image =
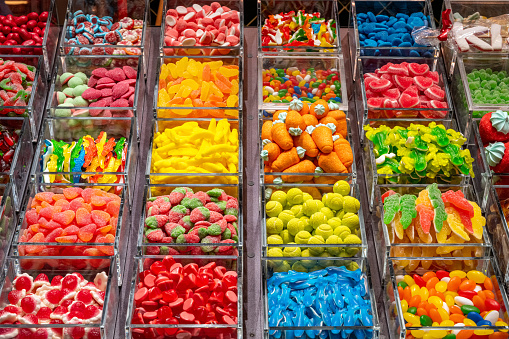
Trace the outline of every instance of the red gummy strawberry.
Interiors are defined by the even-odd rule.
[[[214,223],[222,219],[223,217],[223,215],[219,213],[211,211],[210,210],[210,214],[209,221],[210,223]]]
[[[199,235],[193,234],[187,233],[189,234],[184,234],[185,242],[186,243],[199,243],[200,241]]]
[[[210,210],[208,211],[213,211],[218,213],[222,213],[223,211],[218,205],[218,204],[214,202],[210,202],[205,205],[205,207]]]
[[[161,241],[164,236],[164,234],[162,230],[160,229],[156,229],[154,230],[150,230],[150,231],[146,233],[147,240],[152,243],[156,243]]]
[[[159,213],[163,214],[167,214],[171,209],[172,208],[172,204],[169,202],[164,202],[160,205],[159,206]]]
[[[491,112],[484,115],[481,119],[479,125],[479,131],[483,144],[486,144],[496,142],[496,141],[505,142],[509,141],[509,135],[499,131],[492,125],[491,119],[493,112]]]
[[[147,212],[147,216],[153,216],[158,215],[160,214],[159,207],[157,205],[153,205],[153,206],[149,208]]]
[[[202,191],[199,191],[194,194],[194,197],[199,199],[202,203],[204,205],[205,205],[211,201],[210,197],[207,193]]]
[[[164,230],[167,235],[170,235],[174,228],[179,226],[181,226],[177,223],[170,222],[164,225]]]

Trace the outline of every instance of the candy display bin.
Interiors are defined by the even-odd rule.
[[[454,326],[424,326],[414,327],[403,318],[404,313],[400,301],[402,297],[398,291],[398,284],[402,279],[404,275],[410,275],[417,274],[422,275],[426,272],[433,272],[437,273],[440,270],[460,270],[466,272],[473,270],[479,271],[492,280],[494,299],[501,307],[499,315],[503,322],[508,323],[507,314],[505,311],[508,305],[506,292],[504,288],[499,288],[504,285],[500,277],[500,271],[496,262],[493,258],[488,257],[484,258],[471,258],[469,267],[465,268],[461,268],[463,259],[451,257],[446,260],[436,260],[430,257],[431,265],[427,270],[402,268],[393,260],[388,260],[385,277],[383,297],[386,306],[385,310],[390,338],[404,338],[412,332],[417,330],[430,331],[429,334],[432,335],[433,330],[450,332],[458,330],[469,331],[480,331],[484,329],[504,332],[509,328],[507,325],[495,326],[465,326],[461,323]]]
[[[59,49],[60,55],[118,55],[141,56],[144,60],[143,74],[147,76],[148,56],[146,50],[146,45],[149,40],[149,33],[150,19],[149,12],[150,8],[148,0],[137,0],[126,2],[120,0],[116,0],[104,2],[100,1],[91,1],[69,0],[66,14],[60,40]],[[75,18],[80,12],[84,15],[95,15],[99,19],[103,17],[111,17],[113,24],[120,22],[122,26],[121,29],[129,29],[130,31],[122,33],[122,41],[118,42],[120,37],[116,36],[117,40],[114,44],[110,43],[92,44],[83,36],[77,40],[83,39],[83,41],[75,42],[79,29],[76,30],[77,25]],[[133,22],[121,21],[126,17],[132,18]],[[94,39],[100,38],[94,34],[90,36]],[[79,18],[77,22],[88,21]],[[133,28],[141,25],[143,28]],[[137,34],[129,34],[129,32]]]
[[[38,335],[43,331],[49,333],[44,335],[52,336],[53,331],[63,331],[65,336],[77,338],[92,337],[112,339],[114,328],[111,324],[116,320],[117,306],[119,302],[119,293],[117,285],[116,258],[103,259],[96,262],[86,259],[79,259],[83,265],[78,269],[68,266],[69,258],[61,258],[51,259],[10,257],[4,267],[1,278],[2,291],[0,304],[2,308],[11,304],[8,298],[9,292],[15,289],[14,280],[17,276],[26,274],[35,279],[40,274],[45,274],[50,281],[57,276],[64,277],[76,272],[89,282],[93,282],[97,274],[104,273],[99,276],[107,275],[107,280],[99,292],[94,291],[99,297],[103,292],[102,305],[102,313],[94,323],[89,323],[85,320],[71,323],[47,324],[32,324],[28,321],[20,324],[12,324],[4,323],[0,324],[0,330],[4,335],[14,337],[18,334],[28,330],[29,335]],[[62,332],[58,335],[62,337]]]
[[[22,211],[20,215],[12,248],[15,254],[21,257],[29,256],[34,257],[86,257],[90,259],[115,256],[120,256],[116,262],[119,267],[119,276],[123,271],[129,232],[127,223],[130,217],[129,201],[126,199],[127,195],[126,185],[112,184],[44,184],[42,176],[36,176],[29,185],[25,197]],[[81,229],[86,221],[79,221],[75,211],[72,221],[66,220],[63,224],[49,216],[43,217],[37,213],[38,220],[31,220],[34,216],[32,212],[37,210],[37,206],[41,204],[41,199],[56,200],[52,197],[44,198],[45,193],[57,194],[63,197],[70,196],[65,189],[76,188],[84,189],[97,189],[118,195],[118,209],[116,217],[109,215],[109,220],[105,220],[102,213],[91,216],[96,229],[92,235],[81,233]],[[47,236],[57,228],[63,229],[59,236],[63,237],[64,233],[75,234],[75,239],[56,239],[51,242],[46,241]],[[98,202],[94,202],[91,196],[87,196],[82,190],[81,196],[85,198],[85,202],[94,205],[94,210],[99,209]],[[39,222],[42,217],[54,223],[45,229]],[[79,225],[80,233],[77,229],[66,231],[67,227],[75,225]],[[40,239],[33,240],[39,232],[44,236]],[[100,234],[103,238],[94,241]],[[79,241],[82,246],[76,246]],[[85,239],[90,239],[87,243]],[[119,283],[123,282],[119,278]],[[110,211],[109,207],[105,209]]]
[[[85,176],[91,176],[100,175],[101,177],[97,183],[107,183],[118,183],[127,185],[127,196],[132,207],[133,199],[133,186],[135,181],[138,151],[138,144],[136,141],[135,122],[134,118],[110,118],[102,120],[100,119],[76,118],[49,118],[44,120],[43,128],[41,130],[32,165],[32,175],[42,175],[43,183],[68,183],[72,175],[76,183],[80,182],[85,183],[95,180]],[[46,159],[45,155],[47,147],[46,143],[53,140],[59,141],[63,141],[67,143],[76,142],[82,137],[89,135],[96,140],[102,130],[106,133],[107,138],[115,138],[115,141],[120,141],[120,138],[125,138],[124,148],[126,155],[122,160],[122,164],[119,172],[86,172],[82,171],[76,172],[50,172],[41,167],[43,159]],[[116,182],[111,176],[116,176]],[[55,178],[51,178],[54,174]]]
[[[15,209],[12,184],[8,180],[8,178],[0,176],[2,182],[5,178],[6,183],[0,184],[0,196],[1,194],[0,203],[0,263],[4,267],[4,261],[8,256],[13,234],[15,233],[15,231],[18,214]]]
[[[56,60],[56,71],[53,76],[49,99],[47,105],[48,117],[80,117],[87,118],[86,122],[111,118],[136,118],[136,134],[139,141],[144,115],[141,98],[145,93],[145,82],[141,81],[143,66],[143,59],[137,56],[59,56]],[[126,66],[136,73],[136,77],[132,74],[121,76],[116,79],[112,79],[103,74],[94,75],[94,71],[98,69],[109,71]],[[103,95],[97,99],[84,100],[82,96],[89,84]],[[69,76],[79,72],[86,74],[77,77],[81,80],[76,80]],[[113,89],[125,92],[122,96],[113,96]],[[128,86],[118,86],[121,81],[126,81]],[[98,92],[86,94],[95,98]],[[106,78],[111,80],[102,80]]]
[[[353,147],[353,138],[351,128],[351,122],[349,118],[346,118],[347,126],[346,140],[350,143],[352,154],[352,164],[346,168],[347,171],[343,173],[324,173],[323,171],[307,172],[266,172],[266,165],[261,156],[264,146],[263,140],[259,142],[260,160],[260,179],[261,184],[275,184],[277,185],[284,182],[289,183],[295,183],[304,182],[312,184],[332,184],[338,180],[342,180],[352,176],[355,177],[357,173],[355,158],[355,147]],[[259,119],[259,131],[262,131],[262,126],[265,122],[273,120],[268,118]],[[317,157],[312,158],[305,155],[302,159],[316,162]]]
[[[207,339],[220,337],[225,338],[242,338],[243,325],[242,316],[243,310],[242,257],[229,256],[143,256],[135,258],[134,272],[131,284],[125,329],[125,338],[131,339],[144,338],[152,335],[156,336],[198,338]],[[194,270],[207,265],[213,269],[219,266],[225,267],[228,272],[220,271],[224,275],[222,279],[214,273],[214,280],[209,276],[210,285],[218,282],[219,286],[212,292],[208,300],[216,305],[214,313],[217,320],[206,323],[200,317],[199,307],[204,307],[198,302],[190,302],[193,298],[189,298],[184,302],[184,295],[168,305],[172,312],[166,311],[163,305],[168,304],[164,301],[167,296],[166,292],[178,290],[179,296],[183,288],[195,290],[201,283],[192,278]],[[161,288],[157,287],[150,288],[149,278],[154,277],[168,271],[173,280],[162,281]],[[211,301],[216,293],[221,293],[221,287],[225,293],[223,302]],[[163,299],[157,302],[161,297],[154,300],[151,295],[156,291],[163,292]],[[187,320],[190,316],[202,324],[197,324]],[[169,314],[168,318],[164,319],[163,314]],[[195,297],[202,293],[194,293]],[[183,303],[192,307],[182,306]]]
[[[187,184],[183,183],[178,185],[146,185],[143,205],[141,215],[137,241],[139,255],[156,255],[160,254],[181,255],[238,255],[242,252],[243,236],[242,193],[242,186],[230,184]],[[226,226],[220,233],[222,243],[214,243],[214,246],[204,246],[208,240],[216,238],[206,236],[216,236],[218,234],[205,232],[199,237],[195,243],[189,243],[185,236],[179,237],[178,234],[167,233],[165,225],[161,226],[150,224],[162,216],[164,222],[169,212],[161,212],[162,208],[166,209],[163,199],[167,199],[173,207],[183,204],[183,200],[180,204],[171,203],[170,197],[176,194],[170,195],[174,190],[179,191],[183,187],[191,189],[196,194],[202,192],[201,199],[208,199],[209,203],[196,205],[204,206],[208,210],[200,212],[212,214],[211,210],[226,218],[228,213],[229,222],[231,226]],[[213,190],[222,190],[228,196],[235,198],[237,202],[236,213],[227,206],[227,201],[224,201],[224,212],[217,212],[222,209],[216,204],[220,209],[213,211],[211,206],[206,207],[212,200],[213,195],[206,194]],[[162,228],[165,238],[153,241],[149,239],[149,232]],[[204,215],[201,225],[197,225],[198,229],[202,224],[206,231],[210,225],[219,221],[211,222],[209,218]],[[194,222],[190,222],[190,227],[186,234],[191,232],[199,221],[194,220]],[[171,243],[165,242],[168,237],[172,238]],[[155,207],[160,213],[153,214]],[[218,182],[229,180],[218,178]],[[184,216],[177,222],[184,222]],[[188,207],[191,212],[196,208]],[[214,218],[218,219],[219,215],[215,214]],[[173,228],[168,230],[173,233]],[[161,196],[166,197],[157,200]],[[173,223],[178,221],[167,221]]]
[[[332,337],[348,337],[353,331],[355,336],[375,339],[380,337],[380,325],[377,312],[377,307],[368,260],[364,258],[346,258],[342,259],[314,258],[310,260],[302,261],[291,258],[287,260],[272,260],[268,258],[262,258],[263,322],[264,338],[268,339],[277,338],[293,338],[297,332],[303,333],[301,338]],[[336,282],[336,286],[332,287],[332,291],[344,291],[340,293],[333,293],[334,297],[328,292],[317,293],[306,288],[308,286],[321,287],[314,282],[328,283],[329,281]],[[327,322],[333,324],[332,310],[342,313],[342,326],[328,326]],[[290,276],[280,276],[280,286],[271,285],[277,282],[277,275],[283,275],[295,266],[298,267],[298,272],[290,271],[296,277],[292,280]],[[301,315],[298,309],[292,312],[290,304],[303,308]],[[306,295],[308,293],[316,294],[311,301]],[[305,274],[309,270],[310,276],[306,281]],[[320,312],[321,307],[327,308],[327,312]],[[323,319],[322,314],[326,316],[331,314],[328,319]],[[329,272],[330,275],[320,278]],[[352,308],[352,301],[356,306]],[[333,304],[338,305],[332,309]],[[299,288],[298,293],[294,288]],[[295,316],[291,315],[295,311]]]
[[[214,185],[218,184],[241,185],[242,181],[243,160],[243,152],[241,132],[242,124],[241,120],[215,119],[154,119],[152,127],[152,135],[150,139],[150,147],[148,154],[146,173],[149,184],[170,184],[174,185],[193,184]],[[185,153],[180,154],[175,145],[186,144]],[[178,156],[189,156],[194,154],[194,159],[184,159],[180,162]],[[224,147],[223,156],[216,152],[220,147]],[[228,140],[224,139],[228,132]],[[223,142],[219,139],[222,134]],[[220,159],[226,160],[221,164]]]
[[[236,26],[231,19],[226,19],[226,23],[232,23],[231,27],[224,24],[228,29],[224,39],[221,43],[217,42],[212,42],[205,46],[199,45],[195,45],[196,43],[200,44],[207,37],[192,37],[198,41],[193,40],[183,41],[179,44],[171,35],[164,34],[175,27],[178,20],[182,20],[191,22],[200,21],[193,15],[191,19],[187,19],[178,12],[179,18],[165,14],[170,10],[175,10],[180,6],[185,8],[193,6],[193,13],[197,8],[200,13],[202,7],[210,6],[215,0],[200,0],[196,1],[182,0],[168,0],[164,2],[163,14],[164,16],[161,25],[160,44],[159,42],[161,56],[194,56],[198,55],[211,56],[219,56],[224,55],[241,56],[243,49],[244,25],[243,0],[229,0],[220,2],[220,5],[228,7],[228,9],[223,8],[224,14],[216,18],[224,16],[227,12],[238,11],[238,22]],[[231,36],[237,37],[239,41],[234,45],[225,39]],[[189,28],[195,31],[197,29]]]
[[[243,98],[242,73],[242,56],[224,56],[212,57],[195,56],[191,57],[166,57],[157,59],[157,78],[154,94],[154,118],[221,118],[238,119],[242,109]],[[209,78],[209,82],[196,83],[196,77],[201,81],[204,76]],[[204,71],[203,63],[208,63],[208,73]],[[221,80],[215,78],[218,71],[222,76]],[[230,94],[225,99],[224,94]],[[184,77],[183,81],[177,79]],[[200,106],[199,110],[193,109]],[[196,90],[200,93],[195,95]],[[212,73],[217,69],[216,73]]]
[[[258,44],[259,52],[266,54],[285,54],[294,53],[314,55],[324,53],[337,54],[341,52],[339,16],[338,18],[339,11],[337,2],[332,0],[320,0],[316,1],[308,0],[297,2],[290,0],[258,0],[258,15],[257,19],[258,25]],[[304,10],[308,13],[320,13],[320,17],[326,20],[334,20],[331,24],[332,28],[337,32],[337,37],[331,47],[327,47],[279,45],[266,44],[262,38],[262,34],[264,27],[265,20],[269,18],[269,15],[276,15],[282,13],[287,13],[293,11],[296,13],[300,10]]]
[[[448,258],[453,257],[482,257],[490,255],[491,244],[486,225],[482,233],[482,239],[478,239],[469,233],[470,241],[466,242],[458,237],[458,241],[451,240],[450,234],[445,234],[446,243],[438,243],[436,232],[432,223],[429,237],[430,243],[425,242],[426,235],[419,224],[415,224],[419,216],[416,217],[407,229],[401,228],[402,239],[399,239],[397,226],[388,227],[384,222],[384,205],[382,196],[390,190],[402,195],[409,194],[417,197],[421,191],[426,189],[427,185],[412,185],[414,186],[396,185],[379,185],[376,190],[373,218],[374,225],[374,237],[382,240],[375,242],[378,255],[378,264],[383,270],[388,257],[394,260],[399,257],[413,257],[417,258],[440,257]],[[477,203],[476,196],[471,183],[464,185],[438,185],[438,189],[443,193],[450,190],[462,192],[467,200]],[[420,267],[426,269],[430,267],[430,260],[423,260],[418,259],[410,261],[399,260],[399,266]],[[492,218],[500,218],[498,212],[487,211],[482,213],[488,224]],[[466,258],[463,264],[466,268],[470,263]],[[386,272],[381,270],[381,277],[385,276]],[[412,236],[415,242],[411,241]]]
[[[273,81],[279,81],[283,80],[288,81],[294,80],[293,84],[288,88],[293,91],[298,90],[301,94],[304,87],[312,88],[305,100],[310,103],[314,102],[314,97],[318,91],[323,93],[319,98],[336,103],[339,107],[338,109],[348,112],[348,101],[344,60],[342,56],[337,57],[324,55],[314,58],[309,58],[308,56],[288,55],[283,58],[273,55],[258,54],[258,88],[263,89],[258,92],[258,108],[261,110],[270,110],[287,109],[291,100],[287,100],[283,98],[277,99],[270,99],[273,94],[280,97],[276,92],[286,96],[288,89],[280,88],[279,92],[275,91],[271,83],[264,80],[264,73],[269,71],[269,75],[274,69],[277,73]],[[311,84],[312,78],[317,79],[317,71],[321,75],[324,70],[327,74],[320,83],[316,81]],[[294,77],[290,78],[288,73],[296,72],[301,73]],[[267,112],[264,112],[264,117],[271,114]],[[309,77],[301,75],[309,72]],[[340,79],[332,80],[332,76]],[[325,93],[326,87],[330,91]],[[330,89],[332,85],[335,89]],[[269,91],[274,91],[272,95]],[[300,86],[302,82],[306,83]]]
[[[343,206],[336,212],[327,206],[331,206],[338,201],[331,202],[333,198],[329,196],[331,201],[330,205],[325,194],[334,192],[331,185],[286,184],[276,186],[266,185],[261,186],[262,207],[261,216],[262,223],[260,227],[262,231],[262,255],[266,257],[278,257],[293,258],[302,256],[304,260],[311,260],[317,257],[327,257],[332,259],[355,257],[366,257],[368,248],[364,219],[363,206],[359,204],[358,209],[351,205],[347,208],[352,208],[352,212],[342,214]],[[317,208],[312,212],[304,213],[306,208],[311,208],[312,206],[297,204],[290,209],[288,203],[277,217],[269,217],[275,215],[273,207],[268,203],[277,204],[273,201],[279,201],[279,195],[272,200],[270,196],[276,192],[288,192],[292,189],[298,189],[311,195],[313,199],[327,202],[326,207],[328,211],[323,213]],[[361,194],[358,186],[351,177],[344,180],[351,184],[349,196],[361,201]],[[311,244],[311,233],[322,236],[325,241],[334,236],[340,238],[333,242],[321,242],[316,236]],[[300,231],[308,231],[307,239],[296,240]],[[305,223],[301,224],[290,225],[289,221],[296,217]],[[268,227],[281,227],[281,231],[277,230],[269,232]],[[277,218],[281,222],[279,226],[272,224]],[[325,217],[322,224],[319,224],[319,217]],[[331,213],[332,217],[328,217],[325,213]],[[318,212],[324,215],[320,215],[313,216]],[[321,227],[325,224],[331,227]],[[267,211],[269,205],[271,210]]]

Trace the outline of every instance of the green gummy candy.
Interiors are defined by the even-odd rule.
[[[425,159],[425,154],[424,154],[421,152],[414,150],[410,153],[410,157],[415,161],[415,170],[418,172],[420,172],[426,169],[427,165],[427,161]]]
[[[401,217],[400,221],[403,227],[403,229],[407,229],[412,222],[413,219],[417,217],[417,212],[415,206],[416,196],[406,194],[400,198],[400,206],[399,208],[401,212]]]
[[[387,131],[381,131],[376,133],[373,137],[372,141],[374,146],[378,153],[378,156],[390,153],[390,147],[389,145],[385,145],[385,141],[387,137]]]
[[[185,233],[185,229],[181,225],[177,225],[171,232],[171,237],[174,238],[179,238],[177,237]]]
[[[216,198],[221,196],[221,195],[224,191],[221,189],[215,188],[217,189],[214,189],[207,191],[207,193],[210,197],[214,197]]]
[[[400,198],[401,198],[399,194],[394,194],[385,198],[384,203],[384,218],[383,220],[386,225],[389,225],[393,220],[396,215],[400,210]]]
[[[437,143],[440,147],[444,147],[448,145],[449,143],[449,138],[448,138],[446,130],[437,126],[432,129],[431,134],[436,137],[436,141]]]
[[[451,144],[449,144],[442,150],[446,153],[450,155],[451,159],[451,161],[454,165],[459,166],[463,164],[464,160],[460,154],[460,149],[457,145]]]
[[[207,229],[207,231],[208,235],[212,235],[213,236],[222,234],[221,233],[221,228],[219,224],[213,223],[215,224],[210,225]]]
[[[202,228],[198,229],[198,235],[200,239],[201,239],[205,238],[208,234],[207,228]]]
[[[222,234],[222,240],[226,240],[231,238],[231,232],[227,227],[224,232]]]
[[[150,228],[153,229],[158,228],[158,224],[155,216],[151,216],[145,219],[145,225]]]
[[[414,144],[416,149],[420,151],[427,151],[428,149],[428,145],[426,142],[422,141],[422,139],[420,135],[416,135],[414,138]]]
[[[433,183],[426,188],[428,192],[431,203],[434,209],[434,219],[433,221],[436,232],[440,232],[443,226],[443,222],[447,220],[447,214],[445,210],[445,206],[441,197],[441,192],[438,188],[437,183]]]

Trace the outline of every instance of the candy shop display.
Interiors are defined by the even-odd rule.
[[[195,51],[186,49],[184,54],[217,55],[222,55],[230,53],[230,49],[211,49],[207,47],[234,47],[240,45],[240,32],[241,34],[240,14],[238,11],[227,6],[222,6],[217,2],[213,2],[205,5],[194,4],[189,7],[179,6],[167,10],[165,19],[164,46],[186,47],[190,47],[194,46],[198,47]],[[164,50],[166,55],[180,54],[181,50],[177,50],[166,48]],[[205,47],[200,50],[199,47]]]
[[[237,244],[239,239],[239,228],[238,224],[239,212],[239,203],[236,198],[228,195],[222,189],[216,188],[206,191],[194,191],[188,187],[180,187],[174,189],[170,194],[149,198],[146,203],[144,226],[144,242],[158,244],[158,246],[147,246],[145,252],[150,255],[159,254],[181,254],[204,255],[210,254],[225,255],[238,255],[237,248],[223,244]],[[200,246],[174,246],[170,244],[203,244]]]
[[[505,106],[509,104],[509,74],[505,71],[494,71],[489,68],[484,69],[474,69],[469,73],[467,75],[468,84],[473,103],[475,105]],[[473,118],[481,118],[486,112],[484,111],[473,111]]]
[[[421,12],[416,12],[408,14],[398,12],[395,16],[382,14],[375,15],[372,11],[365,13],[357,13],[357,22],[359,43],[361,50],[361,55],[382,56],[429,57],[433,57],[432,51],[425,49],[421,50],[424,46],[417,43],[412,34],[415,28],[427,27],[430,26],[430,18]],[[372,51],[365,48],[372,48]]]
[[[45,139],[38,170],[42,173],[53,173],[51,174],[43,174],[44,182],[49,183],[76,183],[80,182],[99,183],[124,183],[124,174],[113,174],[125,172],[125,168],[127,153],[127,142],[125,137],[117,139],[107,137],[107,133],[101,132],[96,139],[89,135],[79,138],[77,141],[69,142]],[[57,174],[59,173],[73,173],[71,174]],[[101,174],[102,172],[108,173],[110,174]],[[78,172],[84,172],[82,175]]]
[[[437,71],[431,71],[428,64],[412,63],[403,62],[399,64],[394,64],[390,62],[372,72],[363,74],[363,80],[365,96],[367,101],[368,119],[411,118],[446,119],[449,110],[436,110],[442,108],[448,108],[449,106],[443,82],[440,75]],[[398,110],[400,108],[405,110]]]
[[[18,274],[12,282],[12,290],[7,294],[8,302],[0,311],[2,325],[20,325],[12,328],[4,327],[0,328],[0,335],[4,338],[60,338],[65,337],[78,339],[83,338],[101,338],[100,327],[32,328],[20,327],[29,324],[100,324],[103,316],[103,307],[105,307],[106,291],[109,278],[105,272],[98,273],[92,281],[87,281],[78,271],[64,276],[56,275],[50,280],[46,274],[42,273],[33,276],[26,273]]]
[[[153,331],[157,331],[162,336],[170,337],[201,338],[237,338],[237,327],[239,312],[238,306],[239,292],[237,271],[219,263],[207,261],[203,263],[189,263],[185,265],[176,261],[173,257],[167,256],[160,260],[154,260],[144,271],[138,271],[137,284],[131,296],[134,301],[134,308],[131,320],[131,327],[132,337],[136,339],[151,337]],[[167,325],[193,324],[193,328],[164,327],[156,328],[137,328],[136,325],[148,325],[169,324]],[[206,328],[199,325],[215,325],[223,325],[223,328]]]
[[[371,338],[373,334],[373,329],[362,329],[358,330],[348,329],[352,326],[359,326],[372,327],[374,322],[372,305],[366,276],[357,265],[349,265],[349,268],[342,266],[331,266],[315,270],[311,273],[292,271],[275,273],[266,281],[267,295],[268,323],[270,327],[278,327],[278,330],[269,330],[270,338],[281,338],[283,333],[285,338],[301,337],[306,338],[318,337],[323,338]],[[306,330],[306,327],[322,327],[320,326],[345,327],[331,330]],[[285,330],[284,327],[302,327],[297,330]]]
[[[335,103],[318,100],[311,104],[294,98],[290,104],[288,110],[276,111],[273,116],[273,121],[264,121],[261,130],[261,137],[263,148],[260,155],[264,162],[265,180],[270,183],[293,182],[303,181],[308,182],[326,180],[314,178],[314,173],[350,173],[353,162],[353,152],[348,139],[348,127],[345,113]],[[283,172],[282,177],[267,174],[272,172],[277,173]],[[295,173],[309,173],[309,175],[292,175]],[[329,176],[333,184],[337,179]]]
[[[81,10],[77,10],[69,16],[66,26],[64,46],[64,51],[66,55],[137,55],[141,54],[144,20],[134,19],[130,17],[124,17],[119,20],[114,22],[113,18],[109,16],[98,17],[94,14],[86,14]],[[76,47],[71,46],[76,44]],[[84,47],[79,46],[84,45]],[[122,46],[122,48],[117,47]]]
[[[448,178],[454,175],[474,176],[472,165],[474,160],[471,156],[469,149],[461,149],[467,140],[462,133],[447,128],[443,125],[432,122],[427,125],[413,124],[406,128],[397,126],[392,129],[384,125],[374,128],[368,125],[364,126],[365,136],[372,144],[377,174],[405,174],[410,175],[412,179],[418,181],[424,178]]]
[[[12,48],[1,48],[0,53],[5,54],[28,55],[38,55],[42,54],[42,48],[32,48],[35,46],[42,46],[45,33],[47,28],[47,24],[49,13],[46,11],[40,13],[32,12],[26,15],[14,16],[11,14],[5,16],[3,15],[0,16],[0,45],[9,46],[16,46]],[[19,46],[27,46],[24,48]]]
[[[483,116],[479,123],[479,132],[484,149],[485,158],[491,170],[496,173],[509,173],[509,116],[507,112],[499,110],[488,113]]]
[[[224,64],[228,59],[213,61],[200,61],[200,59],[191,59],[184,57],[174,62],[170,59],[170,63],[163,63],[160,70],[157,106],[171,109],[158,109],[158,118],[205,118],[217,117],[238,118],[238,110],[200,109],[192,109],[200,107],[215,108],[239,107],[239,64]]]
[[[397,296],[396,301],[403,314],[401,321],[405,323],[406,327],[422,327],[422,330],[409,330],[406,337],[410,339],[421,338],[427,333],[434,338],[467,338],[476,337],[505,339],[509,336],[506,330],[496,329],[468,329],[468,327],[475,327],[494,326],[503,328],[507,326],[508,321],[505,306],[500,295],[499,286],[495,275],[488,277],[483,272],[476,270],[465,271],[461,270],[448,271],[440,270],[438,271],[428,271],[423,274],[397,275],[393,283],[397,285]],[[437,326],[448,327],[458,327],[454,330],[432,329]]]
[[[307,69],[295,67],[290,67],[285,69],[279,68],[263,69],[262,75],[263,81],[263,102],[268,103],[290,103],[293,99],[297,99],[311,103],[319,99],[329,102],[342,103],[341,83],[339,70],[335,68],[324,70],[318,70],[313,67]]]
[[[194,121],[178,123],[174,127],[155,132],[152,145],[151,174],[159,173],[172,174],[189,173],[218,174],[234,174],[239,172],[239,137],[237,128],[226,119],[218,120],[212,119],[204,124]],[[164,183],[172,179],[167,176],[154,176],[150,179],[157,183]],[[206,178],[197,176],[185,178],[195,183],[202,183]],[[227,183],[237,183],[238,178],[234,176],[223,176]]]
[[[58,76],[59,86],[58,91],[55,92],[53,102],[59,105],[53,108],[53,114],[57,117],[94,117],[107,118],[111,117],[120,118],[126,118],[135,116],[132,109],[126,109],[134,106],[136,88],[137,70],[130,66],[122,66],[109,69],[101,67],[93,69],[89,78],[85,73],[81,72],[72,73],[66,72]],[[93,107],[98,107],[101,109],[93,109]]]
[[[22,130],[15,130],[2,125],[0,125],[0,172],[10,172],[15,152],[18,146],[19,136]]]
[[[61,247],[40,245],[19,245],[19,251],[21,255],[30,255],[51,256],[62,255],[95,256],[114,255],[114,249],[113,245],[117,231],[119,212],[121,201],[121,197],[100,189],[71,187],[63,189],[61,195],[51,192],[39,192],[32,198],[30,206],[26,209],[18,243],[58,243],[66,246]],[[107,246],[87,246],[86,243],[107,243]],[[80,246],[68,246],[79,242]]]
[[[301,47],[305,48],[326,47],[337,47],[339,43],[337,24],[335,19],[327,19],[322,17],[321,13],[317,12],[313,13],[307,13],[303,10],[291,11],[286,13],[272,14],[266,18],[261,29],[261,46],[265,47],[270,46]]]
[[[36,68],[33,66],[11,60],[5,60],[0,58],[0,106],[18,106],[20,107],[27,106],[31,96],[32,88],[34,84]],[[4,115],[13,117],[18,116],[26,116],[26,110],[22,108],[7,108],[0,108],[0,116]]]
[[[350,186],[347,181],[342,180],[335,183],[333,187],[333,192],[321,195],[316,188],[291,188],[287,190],[271,190],[266,191],[269,199],[265,206],[265,224],[268,250],[267,255],[271,257],[351,257],[356,255],[361,248],[341,245],[362,244],[359,217],[360,201],[354,197],[350,196]],[[309,244],[316,245],[325,245],[322,247],[305,247]],[[270,245],[288,245],[288,247],[274,247]]]

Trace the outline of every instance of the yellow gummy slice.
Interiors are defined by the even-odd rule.
[[[181,85],[186,86],[190,88],[194,91],[195,90],[199,89],[200,86],[199,85],[197,82],[191,79],[186,79],[182,81]]]
[[[200,100],[203,102],[207,101],[209,95],[210,87],[210,83],[208,82],[202,82],[202,86],[200,96]]]
[[[166,79],[170,73],[170,72],[166,64],[162,64],[161,66],[161,70],[160,77],[162,79]]]
[[[189,62],[189,58],[185,57],[176,62],[177,72],[178,76],[181,77],[182,77],[185,71],[187,70],[187,66]]]
[[[167,64],[167,68],[168,68],[172,77],[172,78],[176,79],[180,76],[178,76],[177,65],[172,63],[168,63],[170,64]]]
[[[445,208],[447,215],[448,213],[447,220],[447,221],[451,230],[466,241],[469,241],[470,239],[468,235],[465,231],[464,227],[461,221],[461,218],[459,214],[455,208],[451,207],[447,207]]]
[[[237,80],[235,79],[234,79],[230,82],[232,83],[231,92],[232,95],[237,95],[239,91],[239,84]]]
[[[412,252],[410,248],[406,247],[393,247],[395,257],[410,257]],[[404,268],[409,265],[409,260],[397,260],[393,262],[399,267],[397,268]]]
[[[401,215],[401,214],[402,213],[398,212],[395,217],[391,223],[396,235],[399,239],[403,239],[404,232],[403,227],[403,226],[400,221]]]
[[[211,69],[212,70],[216,70],[220,68],[223,64],[223,62],[221,61],[213,61],[215,62],[210,62],[208,63]]]
[[[483,232],[483,228],[486,224],[486,220],[482,215],[481,209],[480,208],[475,202],[469,201],[469,203],[473,206],[474,212],[474,216],[471,220],[472,222],[473,232],[473,236],[478,239],[482,239]]]
[[[239,74],[239,70],[237,69],[233,69],[222,67],[220,67],[219,70],[220,73],[224,75],[224,76],[228,78],[231,77],[238,76]]]
[[[210,90],[211,94],[215,95],[221,98],[223,97],[223,94],[221,90],[211,81],[210,83],[209,81],[210,86]]]
[[[448,224],[447,219],[443,224],[442,230],[436,235],[437,241],[439,243],[445,243],[447,239],[447,237],[451,232],[451,230]]]
[[[238,99],[239,99],[237,95],[230,95],[227,100],[227,107],[236,107],[238,103]]]
[[[199,63],[195,61],[192,59],[189,63],[187,69],[188,72],[192,75],[196,77],[197,76],[199,71],[200,71]]]
[[[161,107],[165,107],[169,106],[169,103],[171,99],[166,90],[165,89],[161,89],[158,93],[158,105]]]
[[[169,95],[173,95],[177,93],[179,90],[181,86],[179,85],[171,85],[168,89],[168,91],[167,89]]]
[[[192,92],[192,88],[191,88],[187,86],[182,85],[181,88],[177,94],[176,93],[176,97],[178,97],[187,98],[190,94]]]
[[[186,70],[186,71],[183,72],[181,76],[187,79],[189,79],[193,77],[193,75]]]
[[[405,233],[408,237],[410,241],[411,242],[413,243],[415,238],[414,225],[412,222],[407,229],[406,228]]]
[[[415,270],[419,265],[420,261],[421,260],[410,260],[409,264],[408,265],[408,269],[411,271]],[[411,256],[414,257],[420,257],[422,256],[420,247],[413,247]]]

